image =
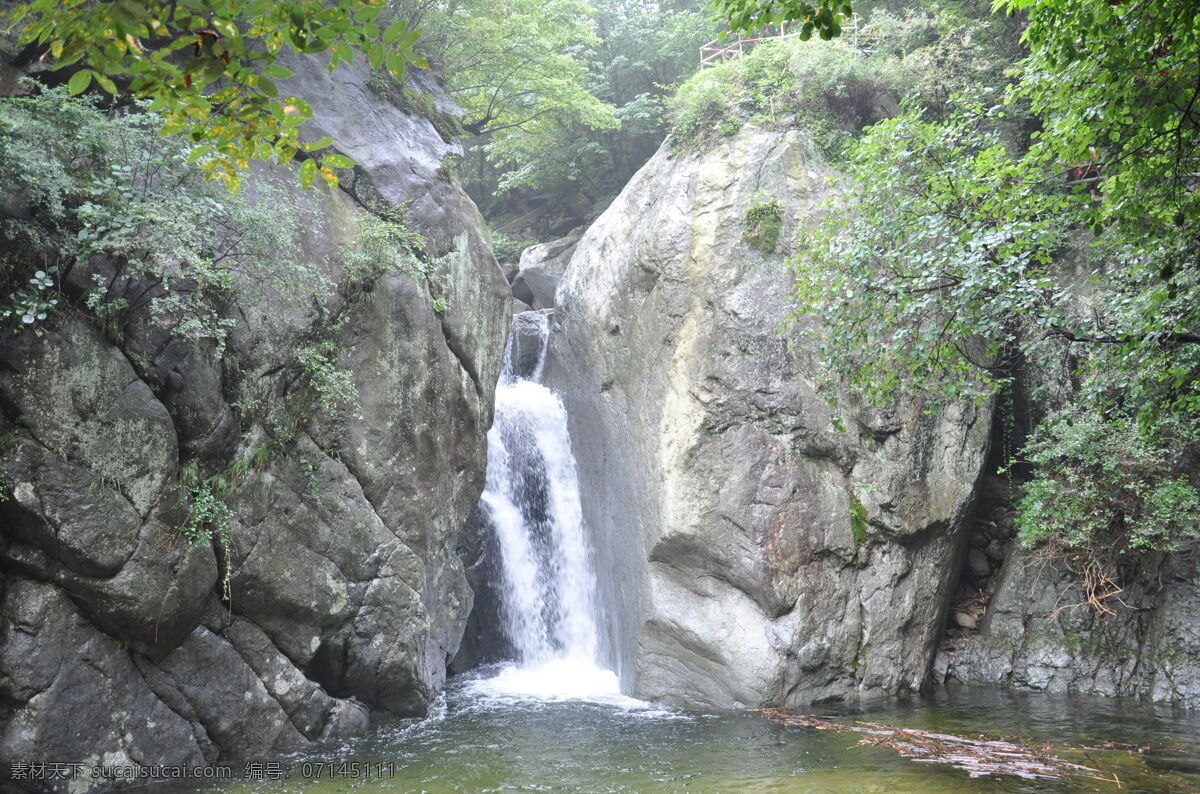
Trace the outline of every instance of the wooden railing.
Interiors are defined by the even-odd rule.
[[[761,42],[799,37],[799,31],[788,32],[785,24],[779,24],[779,34],[740,39],[720,47],[723,39],[719,37],[708,42],[699,48],[699,63],[701,69],[730,61],[735,60]],[[856,46],[858,45],[858,33],[860,17],[855,13],[842,30],[843,38]]]

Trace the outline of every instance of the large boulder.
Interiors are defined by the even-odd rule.
[[[812,350],[790,346],[778,327],[790,311],[788,249],[819,210],[829,171],[806,133],[746,128],[707,153],[690,156],[662,148],[580,240],[559,288],[545,381],[564,395],[578,460],[584,516],[594,538],[602,598],[613,615],[608,645],[624,682],[636,695],[684,705],[731,708],[890,695],[919,688],[926,679],[963,545],[963,534],[986,453],[990,415],[987,406],[954,403],[928,413],[919,402],[869,410],[844,400],[835,408],[846,428],[839,433],[828,402],[813,389],[817,369]],[[777,200],[782,224],[778,240],[750,239],[749,209]]]
[[[511,309],[508,285],[490,252],[483,220],[441,161],[461,149],[443,140],[429,121],[401,110],[369,89],[365,65],[344,65],[330,75],[318,61],[298,59],[285,90],[308,99],[315,111],[307,136],[334,135],[359,165],[338,190],[301,191],[289,169],[261,172],[242,189],[263,201],[282,196],[301,219],[296,263],[331,284],[341,284],[343,253],[355,243],[364,209],[405,207],[409,224],[424,236],[428,278],[393,272],[364,287],[326,291],[320,301],[286,295],[271,283],[247,284],[226,315],[231,328],[225,350],[181,338],[179,317],[136,308],[120,333],[109,333],[78,310],[68,307],[43,337],[22,333],[0,343],[0,480],[7,498],[0,503],[0,763],[38,759],[95,764],[201,764],[229,758],[259,758],[365,732],[369,710],[422,715],[443,684],[471,609],[471,593],[455,549],[462,525],[483,488],[488,430]],[[179,529],[189,519],[181,498],[196,481],[180,464],[222,479],[231,537],[189,548]],[[354,384],[354,403],[324,406],[300,396],[306,374],[297,352],[317,342],[337,352],[333,363]],[[79,291],[114,265],[96,258],[75,265],[66,288]]]
[[[1193,543],[1155,567],[1157,575],[1150,580],[1128,584],[1118,600],[1110,600],[1111,613],[1099,613],[1088,604],[1077,574],[1014,543],[1002,569],[1000,580],[978,634],[955,646],[936,667],[941,682],[1001,685],[1041,691],[1141,697],[1154,701],[1200,709],[1200,543]]]
[[[558,286],[579,240],[578,233],[566,237],[528,247],[522,251],[517,272],[512,284],[512,291],[515,298],[532,307],[540,309],[553,307]]]

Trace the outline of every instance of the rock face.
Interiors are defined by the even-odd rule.
[[[1044,563],[1014,544],[1002,571],[1000,581],[978,635],[961,644],[938,665],[939,681],[1010,685],[1035,690],[1138,697],[1200,709],[1200,543],[1168,557],[1159,573],[1159,585],[1152,591],[1133,586],[1120,596],[1133,610],[1114,604],[1115,615],[1097,616],[1084,602],[1075,577],[1061,568]]]
[[[603,599],[611,611],[609,646],[625,683],[637,695],[674,703],[718,708],[786,704],[894,694],[919,688],[925,680],[964,549],[963,533],[987,450],[989,411],[957,404],[927,415],[921,405],[899,405],[885,411],[839,406],[846,432],[834,429],[829,406],[814,390],[815,364],[810,350],[790,349],[777,327],[787,314],[790,273],[783,254],[816,211],[828,171],[809,138],[801,133],[746,129],[703,156],[675,156],[665,147],[649,162],[580,241],[558,291],[545,381],[565,396],[578,461],[585,517],[593,534]],[[773,197],[785,209],[778,250],[763,253],[748,244],[746,216],[749,208]]]
[[[312,60],[296,63],[286,90],[307,98],[316,111],[307,136],[335,135],[360,165],[343,190],[300,193],[290,173],[278,180],[300,206],[303,258],[325,278],[339,279],[338,250],[355,239],[361,201],[405,204],[440,280],[385,275],[363,296],[330,295],[319,308],[269,293],[229,308],[233,326],[223,358],[172,335],[172,317],[137,316],[115,338],[71,308],[45,337],[23,334],[0,341],[0,430],[5,442],[0,468],[8,498],[0,506],[0,765],[23,760],[109,764],[204,764],[220,759],[259,758],[366,731],[369,708],[405,715],[423,714],[460,642],[472,597],[454,547],[462,524],[483,488],[488,430],[510,313],[508,292],[475,207],[439,165],[458,148],[443,141],[428,121],[402,112],[367,89],[365,69],[343,66],[331,76]],[[187,519],[179,505],[181,463],[209,473],[236,462],[225,501],[232,510],[229,557],[215,544],[188,550],[176,528]],[[302,372],[295,353],[324,334],[357,388],[357,405],[297,419],[292,399]],[[105,262],[79,263],[69,279],[86,282]],[[219,600],[227,570],[231,599]],[[448,307],[435,313],[430,290]]]
[[[512,291],[515,298],[534,308],[549,308],[554,306],[557,288],[579,240],[579,235],[572,235],[560,239],[528,247],[521,254],[518,270],[512,284]]]

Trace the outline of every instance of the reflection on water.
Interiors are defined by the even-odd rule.
[[[961,689],[916,702],[852,710],[819,709],[820,713],[964,735],[1021,736],[1055,745],[1056,754],[1118,775],[1123,786],[1094,780],[1054,782],[991,778],[973,779],[947,767],[904,760],[885,748],[854,746],[860,737],[785,728],[751,714],[693,714],[668,710],[616,694],[598,679],[582,699],[565,699],[565,688],[553,683],[572,671],[496,668],[454,680],[431,718],[380,725],[372,736],[319,754],[287,759],[294,775],[280,782],[230,785],[224,791],[253,792],[736,792],[839,793],[932,792],[1200,792],[1200,718],[1115,700]],[[302,779],[297,775],[304,760],[393,765],[372,779]],[[1151,746],[1147,755],[1086,748],[1106,741]]]

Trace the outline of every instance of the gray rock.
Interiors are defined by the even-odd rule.
[[[49,451],[88,469],[96,478],[123,493],[140,516],[146,516],[158,502],[175,470],[178,456],[175,430],[169,413],[145,383],[140,380],[122,352],[104,341],[90,323],[70,316],[58,331],[39,338],[29,334],[11,336],[0,343],[0,395],[17,411],[29,433]]]
[[[256,675],[272,698],[282,707],[294,727],[310,740],[323,741],[348,738],[366,734],[369,720],[367,708],[357,701],[333,699],[318,685],[304,676],[272,643],[267,635],[247,620],[237,619],[222,632],[222,637],[227,640]]]
[[[967,569],[970,574],[977,579],[983,579],[990,575],[992,567],[988,557],[984,552],[977,548],[971,548],[968,553],[967,558]]]
[[[431,279],[389,274],[351,303],[338,293],[317,301],[280,294],[271,283],[245,285],[229,312],[234,323],[222,361],[213,347],[177,337],[175,316],[137,313],[119,339],[102,336],[93,323],[68,309],[45,337],[24,334],[0,339],[0,433],[6,441],[0,469],[14,496],[0,505],[0,763],[34,757],[66,762],[103,758],[161,764],[200,764],[226,758],[265,757],[365,732],[370,709],[422,715],[444,682],[447,662],[458,649],[472,600],[455,548],[464,522],[483,488],[488,427],[512,308],[508,285],[491,254],[483,220],[441,162],[461,148],[443,141],[428,121],[402,112],[368,90],[361,63],[328,73],[318,61],[298,59],[285,89],[313,104],[309,138],[331,134],[360,165],[343,179],[343,190],[299,190],[289,169],[263,170],[243,187],[251,198],[281,194],[296,205],[301,246],[295,258],[332,282],[340,278],[340,250],[356,240],[362,203],[405,204],[412,225],[423,234]],[[188,551],[177,529],[186,519],[178,483],[180,458],[228,481],[232,554],[225,560],[218,542]],[[326,337],[344,351],[336,363],[354,380],[359,405],[304,413],[297,350]],[[75,294],[112,263],[97,259],[76,265],[66,289]],[[231,573],[231,601],[219,604],[220,573]],[[256,465],[240,473],[227,473],[234,460]]]
[[[1096,617],[1085,603],[1076,576],[1060,565],[1048,564],[1013,543],[981,632],[959,648],[949,669],[949,676],[962,682],[997,684],[1056,692],[1076,692],[1112,696],[1133,696],[1200,709],[1200,543],[1194,542],[1162,563],[1162,589],[1147,592],[1131,584],[1121,596],[1135,610],[1113,605],[1118,614]]]
[[[262,758],[301,748],[306,744],[305,738],[291,722],[281,705],[272,697],[254,671],[227,641],[199,625],[185,641],[158,665],[170,679],[204,726],[207,733],[225,758]]]
[[[164,703],[149,686],[125,648],[93,627],[58,587],[10,577],[0,613],[0,686],[4,694],[3,723],[0,727],[0,757],[6,761],[40,759],[82,763],[91,766],[166,765],[202,765],[215,759],[184,717]],[[104,786],[84,784],[71,790],[94,791]]]
[[[528,247],[521,253],[518,272],[511,285],[514,297],[536,308],[549,308],[555,306],[555,293],[579,240],[579,235],[571,235],[557,240]]]
[[[509,340],[509,355],[514,377],[533,378],[542,359],[542,351],[546,344],[547,317],[550,316],[548,311],[523,313],[514,317],[512,329]]]
[[[748,128],[700,158],[659,151],[580,240],[559,287],[545,381],[564,395],[577,454],[585,518],[594,535],[602,598],[613,614],[608,647],[626,685],[639,696],[704,707],[730,708],[882,695],[915,690],[925,681],[938,636],[987,442],[989,411],[972,405],[951,405],[929,416],[917,404],[867,412],[847,402],[839,408],[851,432],[835,431],[826,401],[813,390],[816,365],[810,350],[790,348],[776,328],[789,311],[790,270],[783,255],[764,255],[743,242],[747,209],[764,194],[779,199],[785,208],[782,249],[813,219],[829,171],[806,134]]]

